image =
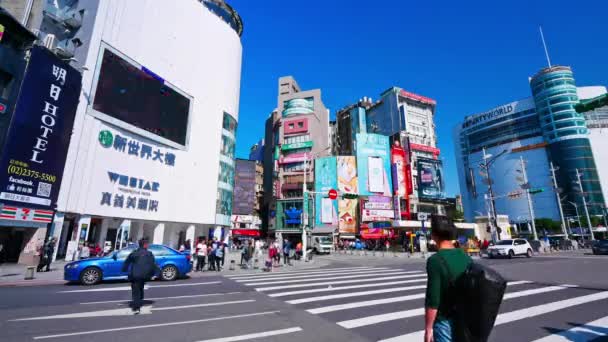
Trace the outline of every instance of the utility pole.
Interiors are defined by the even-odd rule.
[[[592,229],[592,225],[590,219],[589,213],[585,196],[583,189],[581,178],[581,175],[578,169],[576,169],[576,173],[577,181],[580,190],[584,208],[585,212],[585,214],[587,217],[587,222],[590,234],[591,241],[595,240],[594,235]]]
[[[560,168],[553,167],[555,165],[551,162],[550,164],[551,168],[553,184],[560,215],[560,217],[562,225],[563,234],[564,234],[566,240],[568,240],[569,239],[566,227],[565,219],[563,211],[562,204],[555,172]]]
[[[304,167],[303,188],[303,192],[302,197],[303,195],[302,218],[302,254],[305,262],[308,260],[307,255],[307,234],[306,230],[309,217],[308,216],[308,196],[307,183],[308,161],[308,157],[307,153],[304,153]]]
[[[490,223],[491,237],[494,242],[498,240],[496,236],[497,228],[496,226],[497,222],[497,215],[495,205],[493,189],[492,184],[492,180],[490,174],[490,168],[491,164],[495,159],[488,161],[491,157],[486,152],[485,146],[483,149],[483,162],[481,166],[483,167],[486,173],[488,184],[488,190],[490,209],[489,215],[490,220],[489,225]]]
[[[538,236],[536,228],[534,210],[531,196],[530,191],[530,185],[528,181],[527,172],[525,162],[522,155],[520,159],[524,181],[523,187],[526,192],[526,194],[531,222],[533,232],[534,240],[538,240]]]

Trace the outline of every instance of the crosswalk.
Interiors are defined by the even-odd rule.
[[[302,271],[288,271],[251,275],[235,275],[226,277],[242,285],[332,322],[343,328],[363,336],[372,341],[390,342],[409,341],[423,341],[424,331],[419,329],[424,326],[424,303],[426,284],[426,273],[422,270],[407,270],[389,267],[344,267]],[[541,284],[526,280],[509,281],[500,312],[490,341],[531,341],[542,342],[575,341],[598,341],[600,337],[608,339],[608,298],[608,291],[582,288],[566,284]]]

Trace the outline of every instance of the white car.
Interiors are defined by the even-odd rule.
[[[509,239],[507,240],[502,240],[498,241],[495,245],[491,246],[487,249],[487,253],[489,258],[500,257],[506,257],[511,258],[517,255],[524,255],[529,258],[533,256],[533,250],[531,246],[527,240],[523,239]]]

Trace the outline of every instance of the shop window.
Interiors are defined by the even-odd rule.
[[[234,135],[235,133],[236,135],[237,122],[230,114],[226,113],[224,113],[223,120],[223,128]]]

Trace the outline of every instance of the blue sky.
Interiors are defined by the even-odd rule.
[[[466,115],[476,113],[510,101],[530,96],[528,77],[547,64],[537,28],[542,24],[553,64],[571,65],[578,85],[608,85],[608,1],[594,0],[565,1],[559,0],[461,1],[436,0],[424,1],[390,0],[379,1],[345,0],[320,0],[298,1],[272,0],[230,0],[230,4],[238,11],[244,21],[242,81],[236,156],[247,159],[249,148],[264,135],[264,120],[276,106],[278,76],[293,75],[303,89],[321,88],[324,103],[332,112],[365,96],[377,99],[382,91],[394,85],[437,100],[436,120],[439,143],[446,169],[447,191],[450,196],[459,193],[452,134],[453,127]]]

